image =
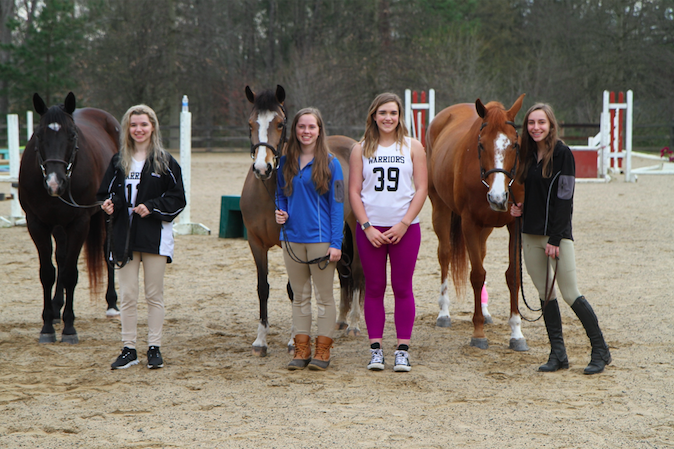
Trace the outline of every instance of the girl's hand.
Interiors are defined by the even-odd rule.
[[[391,243],[395,244],[399,243],[402,238],[405,234],[409,226],[401,221],[384,232],[383,235],[388,238]]]
[[[329,259],[330,262],[336,262],[340,260],[341,258],[342,251],[341,250],[336,248],[330,247],[328,250],[327,254],[330,258]]]
[[[150,215],[150,211],[148,209],[144,204],[141,204],[133,208],[133,213],[134,212],[140,216],[141,218],[145,218],[146,216]]]
[[[114,205],[111,199],[106,199],[102,205],[101,204],[101,209],[109,215],[112,215],[114,211]]]
[[[275,211],[275,215],[276,223],[281,225],[285,224],[289,216],[287,212],[278,209],[276,210]]]
[[[387,236],[383,234],[377,229],[373,226],[370,226],[364,231],[367,237],[370,242],[375,248],[379,248],[382,244],[390,244],[391,240]]]
[[[559,257],[559,246],[554,246],[550,244],[546,244],[546,247],[545,252],[547,256],[556,259],[560,258]]]
[[[510,212],[511,216],[516,217],[520,217],[522,214],[522,203],[513,203],[515,204],[511,205]]]

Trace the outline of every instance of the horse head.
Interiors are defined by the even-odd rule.
[[[251,144],[251,157],[253,161],[253,170],[256,177],[265,180],[269,178],[277,167],[286,139],[286,132],[287,118],[284,106],[285,92],[282,86],[277,85],[276,91],[266,90],[256,95],[247,85],[245,89],[246,97],[254,106],[249,118],[249,129]],[[265,151],[259,151],[263,146]]]
[[[41,170],[46,189],[51,196],[61,196],[65,191],[69,182],[78,149],[77,142],[77,130],[72,115],[76,106],[76,100],[74,95],[71,91],[66,97],[64,104],[48,108],[40,96],[36,92],[33,97],[33,103],[35,110],[41,117],[35,135],[35,143],[34,147]]]
[[[485,105],[478,98],[475,104],[477,112],[482,121],[478,137],[478,154],[482,183],[488,188],[487,199],[492,210],[499,212],[506,212],[508,207],[508,200],[515,177],[519,160],[519,148],[518,135],[514,120],[521,107],[525,94],[522,94],[514,103],[509,110],[505,110],[502,104],[497,102],[491,102]]]

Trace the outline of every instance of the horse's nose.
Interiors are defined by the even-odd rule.
[[[499,212],[507,212],[508,193],[507,191],[495,193],[490,191],[487,195],[488,202],[492,210]]]
[[[64,192],[65,182],[61,179],[54,173],[50,173],[47,177],[45,181],[47,191],[48,191],[49,195],[54,197],[61,196]]]

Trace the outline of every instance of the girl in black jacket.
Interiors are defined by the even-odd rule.
[[[129,109],[123,116],[120,151],[111,160],[98,193],[99,200],[104,201],[101,207],[109,215],[112,222],[111,238],[108,250],[108,262],[119,266],[120,315],[124,348],[115,362],[111,365],[111,369],[123,369],[139,363],[136,350],[137,306],[139,291],[138,279],[141,261],[143,263],[145,295],[148,306],[148,368],[154,369],[164,367],[160,349],[164,316],[163,279],[166,264],[172,262],[174,242],[171,223],[183,209],[186,203],[180,167],[173,157],[162,147],[158,122],[155,112],[146,105],[138,105]]]
[[[610,352],[599,327],[597,317],[585,297],[581,295],[577,287],[572,225],[573,199],[575,183],[575,162],[571,150],[557,135],[558,125],[551,107],[545,104],[536,104],[529,109],[524,118],[521,151],[522,162],[516,178],[525,185],[525,203],[511,206],[511,214],[516,217],[523,216],[522,237],[524,258],[528,272],[539,293],[545,322],[551,346],[551,352],[547,363],[539,367],[539,371],[550,372],[569,367],[563,339],[561,318],[557,298],[552,298],[546,305],[546,289],[552,289],[552,272],[556,269],[558,286],[563,298],[571,307],[583,324],[592,346],[591,360],[583,373],[590,374],[600,373],[611,360]],[[558,261],[554,265],[552,259]]]

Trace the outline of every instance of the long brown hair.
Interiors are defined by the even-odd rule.
[[[301,153],[301,146],[297,138],[296,126],[299,120],[303,115],[313,115],[316,119],[319,130],[319,134],[316,141],[314,153],[314,158],[312,170],[312,180],[317,192],[322,195],[329,191],[332,174],[329,167],[329,150],[326,143],[326,133],[323,120],[320,111],[315,108],[309,107],[300,110],[295,116],[292,123],[289,139],[286,149],[286,160],[283,169],[283,174],[285,179],[284,194],[288,196],[292,195],[292,181],[299,171],[299,157]]]
[[[544,103],[538,103],[529,108],[524,117],[522,128],[521,146],[521,160],[523,161],[518,171],[517,180],[523,183],[527,173],[532,164],[536,162],[536,157],[538,150],[538,146],[529,133],[528,128],[528,122],[530,114],[537,110],[542,110],[546,115],[549,122],[549,132],[544,141],[545,147],[545,152],[542,159],[542,169],[543,177],[548,178],[552,175],[552,160],[555,144],[561,140],[558,135],[558,123],[551,106]]]
[[[153,109],[146,105],[142,104],[133,106],[127,110],[122,119],[121,124],[122,130],[120,138],[121,139],[119,152],[121,165],[127,177],[131,166],[131,161],[134,151],[135,143],[130,134],[130,117],[133,115],[147,115],[153,127],[150,144],[148,150],[147,159],[153,162],[153,169],[155,173],[165,173],[168,166],[168,154],[162,144],[162,140],[157,117]]]
[[[379,144],[380,135],[378,126],[375,120],[377,110],[384,104],[391,102],[397,103],[399,119],[396,131],[396,143],[400,144],[401,152],[404,141],[404,138],[409,134],[403,120],[402,112],[403,112],[402,102],[399,96],[393,93],[382,93],[375,98],[371,104],[368,113],[365,132],[362,141],[363,156],[367,158],[373,157]]]

